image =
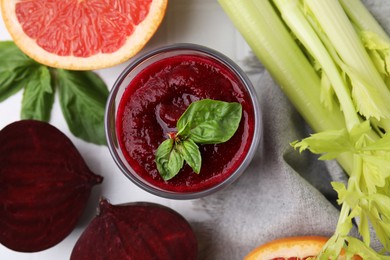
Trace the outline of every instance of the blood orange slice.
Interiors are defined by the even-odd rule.
[[[78,70],[89,70],[110,67],[128,60],[142,49],[158,28],[165,14],[168,0],[1,0],[2,8],[2,15],[6,26],[14,41],[22,51],[35,60],[43,64],[53,67]]]
[[[267,243],[260,246],[256,248],[247,255],[243,260],[303,260],[313,258],[318,255],[325,243],[327,242],[328,238],[319,236],[303,236],[301,237],[291,237],[278,239]],[[355,256],[354,259],[357,260],[362,258]],[[338,260],[345,259],[341,255]]]

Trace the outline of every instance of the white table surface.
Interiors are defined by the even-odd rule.
[[[119,170],[111,157],[107,147],[87,143],[73,136],[68,129],[59,106],[58,98],[56,98],[51,117],[50,123],[58,128],[70,138],[78,149],[92,171],[104,177],[103,183],[93,189],[86,211],[73,232],[65,239],[57,245],[49,249],[35,253],[23,253],[12,251],[0,244],[0,259],[4,260],[49,259],[69,259],[73,246],[81,233],[94,216],[99,197],[104,196],[113,204],[117,204],[138,201],[149,201],[168,206],[180,213],[188,220],[200,220],[209,216],[195,208],[191,200],[181,201],[169,200],[152,195],[142,190],[130,182]],[[215,0],[170,0],[165,18],[158,31],[142,52],[158,46],[174,43],[185,42],[201,44],[221,52],[243,66],[242,61],[248,54],[249,48],[243,40],[221,8]],[[11,123],[20,119],[22,91],[0,103],[0,129]],[[96,71],[102,77],[110,89],[116,78],[128,63],[125,63],[114,67]],[[10,36],[0,18],[0,40],[11,40]]]

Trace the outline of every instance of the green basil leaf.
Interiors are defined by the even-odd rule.
[[[100,79],[98,75],[90,71],[71,71],[59,69],[57,73],[56,81],[59,89],[59,97],[62,110],[66,121],[71,132],[76,136],[88,142],[91,142],[97,144],[106,144],[104,128],[104,120],[105,106],[108,96],[108,89],[104,82]]]
[[[156,162],[157,168],[161,176],[164,180],[168,180],[172,178],[177,175],[180,170],[183,166],[184,162],[183,158],[175,146],[175,141],[172,139],[168,139],[162,142],[156,151]]]
[[[44,121],[48,122],[50,119],[50,114],[54,101],[54,90],[51,83],[51,77],[49,69],[45,66],[40,66],[35,69],[31,69],[29,79],[25,87],[22,103],[21,116],[22,119],[32,119]]]
[[[195,142],[191,139],[186,139],[188,140],[183,141],[178,144],[177,145],[177,149],[180,153],[188,165],[192,168],[195,173],[199,174],[201,166],[201,161],[202,161],[200,152],[199,148]]]
[[[156,155],[156,160],[157,168],[161,175],[166,181],[177,174],[183,166],[184,161],[190,166],[195,173],[200,174],[202,160],[200,151],[197,143],[206,144],[213,144],[225,142],[233,136],[239,126],[242,115],[242,105],[236,102],[232,103],[208,99],[204,99],[193,103],[189,106],[179,119],[176,127],[178,131],[174,137],[164,141],[157,150]]]
[[[177,123],[177,128],[179,132],[189,124],[190,128],[190,137],[194,142],[202,144],[213,144],[225,142],[231,138],[239,127],[242,115],[242,107],[240,103],[219,101],[208,99],[204,99],[199,101],[191,103],[187,109],[179,119]]]
[[[1,59],[0,67],[0,102],[6,99],[16,93],[21,89],[26,86],[30,76],[29,72],[34,66],[38,66],[38,64],[27,56],[11,41],[2,41],[0,44],[0,61]]]
[[[190,126],[189,122],[187,122],[182,128],[181,127],[177,133],[177,136],[179,136],[181,140],[185,140],[188,136],[189,137],[191,129]]]

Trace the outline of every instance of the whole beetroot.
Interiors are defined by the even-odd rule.
[[[92,220],[75,245],[71,255],[71,260],[97,260],[101,259],[144,260],[152,259],[157,260],[193,260],[197,258],[197,240],[188,222],[179,214],[175,211],[167,207],[158,204],[147,202],[137,202],[120,205],[111,205],[106,199],[102,199],[100,202],[98,215]]]
[[[93,185],[101,183],[103,178],[91,172],[78,151],[69,138],[56,128],[48,123],[32,120],[21,120],[13,123],[0,130],[0,243],[12,250],[26,252],[34,252],[43,250],[53,246],[60,242],[73,230],[85,207]]]

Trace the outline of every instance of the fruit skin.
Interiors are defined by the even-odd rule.
[[[24,252],[35,252],[47,249],[59,243],[73,230],[83,212],[90,194],[92,186],[102,182],[103,178],[91,172],[78,151],[69,138],[56,128],[47,123],[33,120],[22,120],[9,124],[0,131],[0,243],[13,250]]]
[[[287,237],[274,240],[266,243],[252,250],[249,254],[244,257],[244,260],[285,260],[293,259],[300,260],[309,259],[318,255],[327,241],[328,241],[328,237],[318,236],[298,236],[296,237]],[[342,251],[340,257],[339,255],[338,260],[342,260],[345,259],[344,251]],[[357,256],[353,256],[352,260],[361,260],[361,257]]]
[[[127,204],[117,205],[112,205],[105,199],[101,199],[98,214],[91,222],[76,243],[71,255],[71,260],[92,259],[96,260],[101,259],[126,259],[145,260],[149,259],[174,260],[195,260],[197,257],[197,240],[188,222],[179,214],[175,211],[167,207],[158,204],[147,202],[135,202]]]
[[[264,244],[256,248],[247,255],[244,259],[249,260],[272,259],[280,257],[280,259],[291,257],[301,257],[297,259],[305,257],[317,255],[320,251],[322,247],[328,239],[326,237],[316,236],[305,236],[303,237],[289,237],[277,239]]]
[[[105,52],[102,50],[88,57],[78,57],[75,55],[59,55],[48,51],[37,44],[37,40],[32,38],[25,33],[18,19],[15,11],[18,0],[1,0],[1,5],[2,17],[7,29],[16,45],[27,55],[31,58],[40,63],[52,67],[73,70],[91,70],[107,68],[120,64],[128,60],[141,51],[158,29],[165,15],[168,2],[168,0],[153,0],[149,11],[150,15],[140,22],[134,25],[134,28],[123,28],[122,33],[125,29],[133,31],[126,39],[121,39],[124,43],[121,48],[111,52]],[[57,1],[59,5],[55,9],[70,2],[80,5],[88,6],[84,10],[79,9],[75,10],[80,13],[88,13],[88,15],[79,15],[77,22],[77,26],[75,30],[70,30],[67,25],[76,23],[71,15],[59,17],[57,14],[52,17],[48,16],[53,10],[42,10],[32,18],[39,17],[35,20],[45,21],[53,19],[61,18],[60,25],[52,33],[47,31],[43,24],[36,25],[42,30],[37,34],[43,34],[51,36],[65,34],[63,41],[75,38],[79,38],[79,42],[94,42],[102,40],[111,43],[115,43],[119,41],[116,37],[110,35],[111,31],[110,26],[117,28],[124,26],[119,22],[123,19],[114,19],[112,16],[116,17],[121,16],[126,17],[131,16],[131,20],[137,20],[141,14],[142,10],[138,10],[136,3],[143,1],[135,0],[124,0],[110,1],[109,6],[123,5],[122,9],[134,8],[134,13],[126,13],[116,14],[110,13],[102,20],[109,21],[104,25],[99,25],[98,28],[107,27],[105,33],[87,30],[79,34],[76,29],[89,25],[96,25],[99,17],[103,17],[104,14],[100,13],[95,17],[90,15],[94,8],[90,1],[70,0],[66,1],[60,0],[53,0],[52,3]],[[44,39],[39,42],[54,42],[58,39]],[[79,46],[76,51],[88,49],[85,45]],[[95,1],[98,6],[108,1]],[[63,42],[59,40],[56,46],[62,46]],[[92,38],[85,38],[84,34],[91,35]],[[61,31],[61,27],[65,27],[67,29]],[[73,45],[78,44],[73,39]],[[43,0],[32,0],[38,2]],[[27,13],[31,10],[24,10]]]

